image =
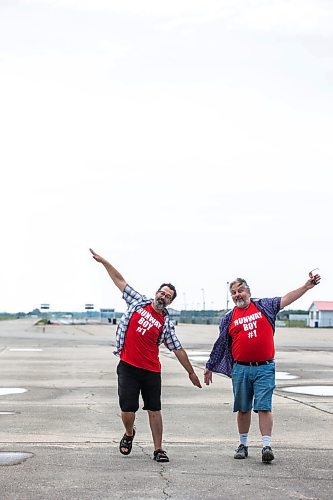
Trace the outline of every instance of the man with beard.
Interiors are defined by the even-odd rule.
[[[153,458],[158,462],[169,462],[169,458],[162,447],[162,441],[163,425],[161,411],[161,365],[159,359],[159,346],[162,342],[169,350],[174,352],[178,360],[188,373],[190,381],[196,386],[200,388],[201,384],[189,360],[186,352],[182,347],[175,333],[174,326],[170,319],[166,308],[176,298],[176,289],[171,283],[163,283],[156,292],[154,299],[150,299],[135,291],[115,268],[105,259],[90,249],[94,259],[103,265],[114,283],[122,293],[128,307],[120,321],[116,332],[117,350],[115,354],[120,355],[120,361],[117,368],[119,404],[121,409],[121,416],[125,429],[125,433],[120,442],[119,449],[123,455],[130,455],[132,448],[132,444],[135,433],[135,414],[139,407],[140,392],[144,403],[143,409],[147,410],[154,446]]]
[[[237,413],[237,420],[240,442],[235,454],[234,459],[244,459],[248,457],[248,434],[251,422],[251,409],[258,413],[260,430],[263,444],[261,456],[262,462],[269,463],[275,458],[271,446],[271,437],[273,424],[272,407],[272,397],[275,386],[275,365],[274,358],[275,354],[274,337],[275,321],[278,312],[298,299],[305,293],[320,282],[320,275],[309,272],[309,278],[303,286],[281,297],[257,299],[252,300],[249,286],[244,279],[238,278],[230,283],[230,291],[235,307],[222,318],[220,324],[220,334],[213,348],[204,373],[204,381],[207,386],[212,382],[212,371],[222,373],[232,378],[234,401],[233,411]]]

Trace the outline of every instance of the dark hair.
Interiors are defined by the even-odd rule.
[[[164,286],[166,286],[172,290],[174,294],[173,298],[172,298],[171,302],[176,298],[177,294],[175,286],[170,283],[162,283],[158,289],[159,292]]]

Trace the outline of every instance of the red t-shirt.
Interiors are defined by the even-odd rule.
[[[274,339],[273,334],[273,328],[264,314],[251,302],[249,306],[245,309],[235,307],[232,316],[232,320],[230,324],[228,333],[232,338],[232,354],[235,361],[263,361],[273,359],[275,355]]]
[[[162,331],[164,322],[164,316],[154,310],[150,303],[133,313],[128,326],[125,338],[125,343],[120,355],[121,360],[137,367],[156,372],[161,372],[161,365],[159,359],[159,353],[158,340],[159,336]]]

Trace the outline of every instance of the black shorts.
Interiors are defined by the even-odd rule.
[[[139,408],[139,401],[140,391],[144,404],[143,409],[146,410],[157,411],[161,411],[161,373],[138,368],[121,360],[117,367],[119,404],[122,411],[127,412],[136,412]]]

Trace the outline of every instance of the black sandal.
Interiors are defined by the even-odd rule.
[[[166,452],[161,449],[159,449],[154,451],[154,460],[158,462],[169,462],[169,459],[167,455],[166,456]]]
[[[129,436],[125,433],[120,442],[119,446],[119,450],[121,454],[125,455],[129,455],[131,452],[132,448],[132,444],[135,434],[135,430],[133,427],[133,436]],[[126,449],[126,451],[122,450],[125,449]]]

